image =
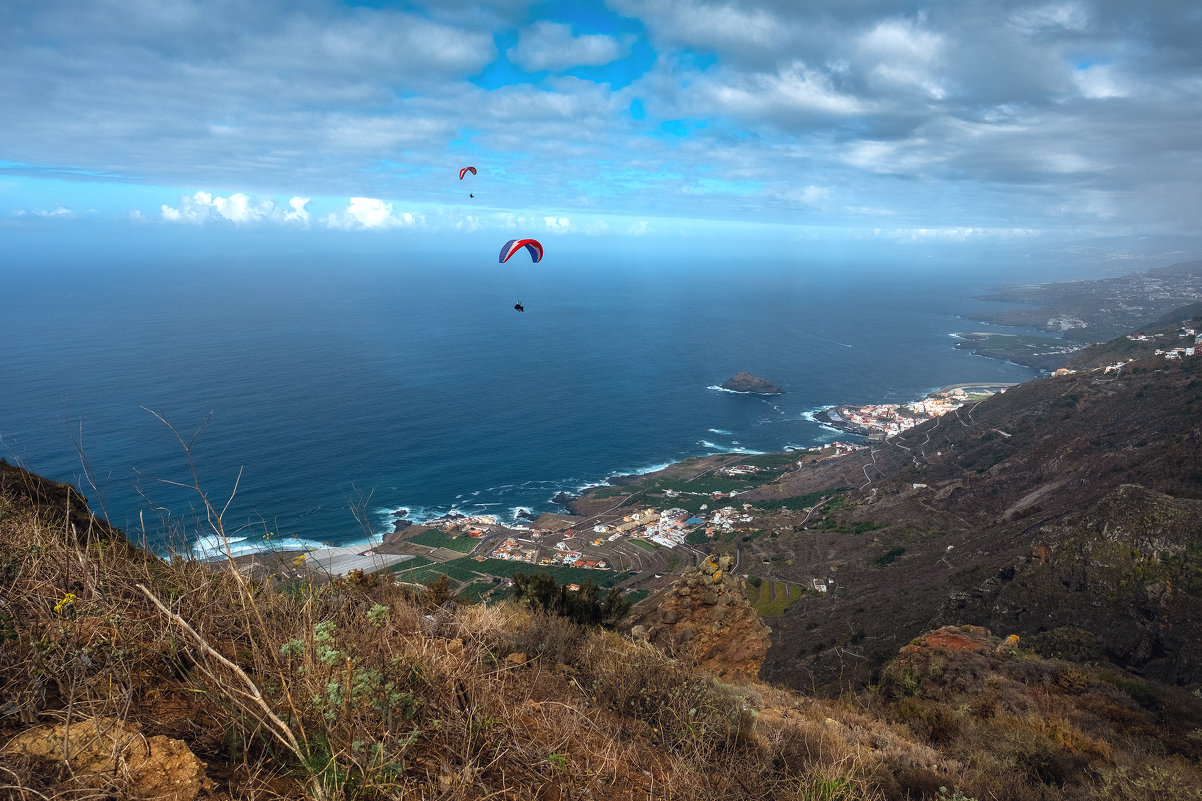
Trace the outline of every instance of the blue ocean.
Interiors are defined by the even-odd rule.
[[[52,478],[77,484],[96,510],[152,548],[186,552],[211,539],[205,497],[241,547],[358,543],[391,529],[395,512],[419,522],[453,510],[515,519],[519,511],[560,511],[553,498],[620,474],[647,471],[688,456],[735,450],[772,451],[847,438],[812,421],[813,411],[832,404],[909,401],[945,384],[967,381],[1024,381],[1033,371],[953,349],[952,333],[990,328],[960,317],[994,305],[973,296],[1016,275],[947,265],[794,259],[612,258],[600,253],[499,267],[444,255],[307,258],[264,251],[194,262],[177,256],[114,258],[89,265],[53,264],[1,273],[0,457]],[[783,395],[759,397],[721,391],[717,385],[744,368],[782,387]]]

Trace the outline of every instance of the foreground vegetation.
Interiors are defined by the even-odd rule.
[[[1199,699],[1122,674],[1041,659],[981,630],[934,633],[903,650],[878,687],[837,700],[815,699],[761,683],[726,685],[695,670],[684,647],[673,660],[645,643],[512,602],[486,607],[451,601],[446,580],[418,592],[386,575],[289,586],[250,582],[231,567],[161,560],[136,549],[90,514],[73,492],[0,463],[0,791],[13,798],[608,799],[1199,799],[1202,732],[1197,727]]]

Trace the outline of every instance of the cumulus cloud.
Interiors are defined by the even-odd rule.
[[[310,215],[306,208],[310,200],[309,198],[295,197],[288,202],[293,211],[284,213],[284,220],[291,222],[298,222],[307,228],[310,221]]]
[[[543,220],[544,225],[548,231],[561,233],[566,232],[571,228],[571,222],[569,218],[565,217],[559,217],[545,216]]]
[[[504,230],[509,230],[513,231],[530,228],[538,223],[535,218],[509,212],[498,212],[490,216],[490,223]]]
[[[509,49],[506,54],[511,61],[526,71],[559,71],[578,66],[601,66],[628,55],[634,40],[633,36],[616,37],[598,34],[573,35],[570,25],[546,21],[540,21],[520,34],[517,45]]]
[[[293,198],[289,203],[291,211],[279,207],[269,198],[254,199],[243,193],[235,193],[226,197],[213,195],[208,192],[201,190],[181,199],[179,208],[163,204],[160,208],[161,218],[166,221],[199,224],[211,222],[223,222],[241,226],[268,223],[298,223],[307,227],[309,220],[309,215],[305,208],[309,200],[305,198]]]
[[[377,198],[353,197],[346,208],[339,212],[329,214],[324,221],[329,228],[343,230],[379,230],[414,226],[424,222],[424,217],[410,212],[394,212],[394,204]]]

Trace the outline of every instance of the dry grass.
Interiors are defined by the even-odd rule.
[[[206,763],[212,797],[351,799],[745,799],[818,800],[953,798],[1190,798],[1200,783],[1194,739],[1162,737],[1167,725],[1089,669],[1074,673],[1037,659],[980,653],[911,659],[894,667],[884,692],[839,700],[814,700],[768,684],[724,685],[647,646],[610,632],[588,630],[514,606],[455,605],[438,590],[418,594],[386,577],[359,576],[317,585],[280,586],[247,580],[232,567],[148,556],[90,517],[70,492],[0,464],[0,745],[40,725],[112,718],[182,742]],[[127,775],[90,776],[67,761],[40,760],[0,751],[0,795],[29,799],[137,797]],[[1140,741],[1135,745],[1114,734],[1119,726]]]

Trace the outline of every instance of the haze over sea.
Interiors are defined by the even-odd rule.
[[[453,510],[515,519],[516,510],[555,511],[554,495],[698,454],[811,446],[844,436],[817,425],[807,414],[829,404],[909,401],[943,385],[969,380],[1024,381],[1033,371],[955,350],[949,333],[990,328],[958,317],[994,305],[972,297],[991,286],[1040,275],[939,264],[828,257],[775,259],[614,255],[601,250],[555,255],[551,243],[541,265],[441,255],[316,257],[255,252],[202,261],[186,254],[106,258],[87,264],[45,261],[34,269],[0,273],[4,312],[0,317],[0,457],[58,480],[73,481],[112,522],[157,549],[191,547],[203,524],[198,497],[167,482],[190,483],[187,455],[173,433],[146,410],[160,413],[190,441],[200,482],[219,509],[238,485],[224,522],[245,548],[263,547],[269,531],[275,544],[352,543],[391,528],[392,512],[403,507],[415,521]],[[740,395],[713,389],[741,368],[768,379],[785,391],[773,398]]]

